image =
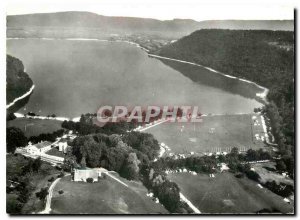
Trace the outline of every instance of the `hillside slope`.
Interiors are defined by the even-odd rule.
[[[267,87],[272,86],[274,82],[278,82],[282,77],[286,77],[291,81],[293,77],[293,32],[272,31],[268,31],[214,30],[199,30],[186,37],[183,38],[172,44],[165,46],[159,51],[159,55],[194,62],[214,68],[225,73],[255,81]],[[287,73],[285,75],[281,74],[273,74],[277,69]]]
[[[28,92],[31,87],[33,84],[32,80],[30,78],[26,72],[24,72],[24,67],[22,61],[16,58],[9,55],[7,55],[6,62],[6,104],[7,104],[11,103],[14,99],[21,96],[27,92]]]

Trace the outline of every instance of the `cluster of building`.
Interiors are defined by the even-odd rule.
[[[69,140],[73,140],[77,136],[72,134],[72,131],[70,131],[69,134],[66,134],[61,137],[62,138],[57,138],[57,140],[56,141],[52,143],[48,141],[43,141],[36,144],[32,144],[30,141],[27,146],[23,148],[19,148],[18,147],[17,152],[22,153],[26,153],[32,155],[40,155],[44,154],[48,151],[52,149],[53,147],[57,147],[60,152],[67,153],[68,148],[69,150],[68,142]]]

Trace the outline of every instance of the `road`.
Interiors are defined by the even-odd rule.
[[[189,207],[197,214],[201,214],[200,210],[195,207],[191,202],[191,201],[186,198],[181,192],[180,194],[180,199],[188,204]]]
[[[49,188],[47,197],[46,198],[46,202],[45,209],[42,211],[38,213],[40,214],[50,214],[51,210],[51,202],[54,188],[58,182],[59,182],[61,178],[57,178],[51,185]],[[71,174],[67,174],[64,176],[68,176]]]
[[[137,129],[134,129],[134,131],[138,131],[141,132],[153,127],[163,123],[169,120],[170,119],[164,119],[164,120],[156,122],[155,121],[153,125],[149,125],[148,123],[147,127],[143,127],[139,129],[135,128]]]

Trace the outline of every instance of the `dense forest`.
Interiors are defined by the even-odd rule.
[[[294,164],[293,155],[295,142],[294,141],[294,32],[280,31],[219,30],[200,30],[160,49],[156,53],[162,56],[194,62],[202,65],[207,66],[227,74],[253,81],[269,89],[269,92],[267,97],[268,101],[264,111],[271,120],[272,132],[279,146],[280,152],[288,172],[293,175]]]
[[[27,92],[28,92],[31,87],[33,84],[32,80],[30,78],[26,72],[24,72],[24,67],[22,62],[18,59],[9,55],[7,55],[6,62],[6,92],[6,102],[7,104],[11,102],[16,98],[21,96]]]

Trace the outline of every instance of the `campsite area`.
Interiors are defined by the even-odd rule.
[[[263,129],[260,115],[256,114],[240,114],[238,115],[212,115],[202,116],[202,122],[190,123],[171,123],[167,122],[150,128],[145,132],[153,134],[156,139],[161,143],[165,143],[170,149],[169,153],[174,153],[189,154],[190,152],[199,153],[203,153],[230,152],[233,147],[238,147],[240,151],[246,151],[251,148],[256,149],[265,148],[264,139],[264,131]]]

